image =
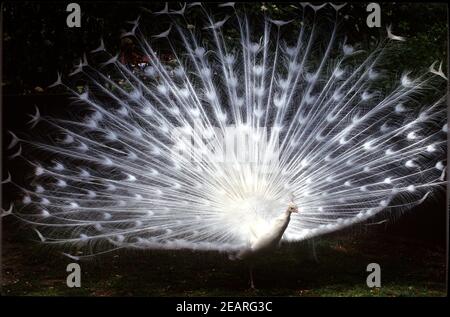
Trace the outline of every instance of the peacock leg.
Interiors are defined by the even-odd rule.
[[[255,289],[253,277],[253,265],[250,265],[249,267],[250,281],[250,285],[251,289]]]

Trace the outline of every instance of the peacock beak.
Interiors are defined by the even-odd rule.
[[[288,210],[289,212],[294,213],[298,213],[299,211],[299,210],[298,206],[292,203],[290,205],[289,203]]]

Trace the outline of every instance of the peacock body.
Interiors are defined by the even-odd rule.
[[[54,86],[63,86],[75,96],[76,103],[87,108],[87,114],[80,118],[60,119],[40,114],[39,110],[32,116],[31,127],[46,125],[53,131],[48,141],[31,140],[12,133],[11,151],[34,168],[32,187],[18,186],[23,194],[13,213],[36,228],[41,240],[51,244],[89,245],[96,253],[123,248],[201,249],[230,251],[242,250],[272,234],[275,240],[299,241],[347,227],[376,216],[390,217],[421,203],[435,188],[444,185],[447,125],[445,93],[436,89],[447,78],[436,62],[428,71],[419,74],[405,72],[400,76],[392,76],[384,65],[391,49],[400,49],[404,39],[390,32],[369,51],[360,50],[339,36],[340,5],[319,6],[303,5],[299,7],[302,26],[292,29],[292,22],[266,18],[256,30],[247,17],[237,13],[232,3],[224,4],[230,15],[215,19],[202,4],[195,3],[170,11],[167,5],[155,15],[167,21],[167,30],[146,39],[139,31],[139,19],[131,22],[131,31],[125,35],[135,39],[147,60],[132,67],[122,64],[118,55],[109,55],[99,68],[90,65],[89,58],[107,54],[103,44],[86,56],[67,78],[82,77],[90,84],[81,92],[71,87],[59,74]],[[293,201],[301,211],[291,215],[288,224],[279,226],[278,235],[274,233],[274,222]],[[36,148],[42,153],[48,153],[47,159],[40,161],[21,152],[22,148]],[[189,12],[194,10],[204,13],[206,23],[202,28],[189,19]],[[172,57],[171,64],[164,61],[157,49],[161,45],[168,47]],[[318,12],[328,10],[327,32],[323,32],[323,20]],[[296,31],[294,41],[283,40],[285,33]],[[239,34],[233,38],[228,35],[227,28],[234,28]]]

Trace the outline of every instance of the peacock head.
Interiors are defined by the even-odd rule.
[[[294,203],[295,199],[295,197],[294,193],[291,192],[290,195],[290,201],[288,205],[287,211],[289,214],[294,213],[298,213],[299,211],[299,210],[298,206]]]
[[[290,213],[297,213],[299,212],[299,208],[298,207],[295,203],[291,202],[292,203],[289,203],[287,210]]]

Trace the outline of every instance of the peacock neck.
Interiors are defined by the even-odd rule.
[[[289,220],[290,220],[291,214],[292,213],[288,210],[285,210],[287,211],[283,211],[285,212],[283,213],[285,217]]]
[[[287,227],[290,221],[291,216],[291,212],[289,211],[284,211],[282,215],[279,217],[282,218],[283,223],[282,228],[283,226],[283,233],[284,231]]]

